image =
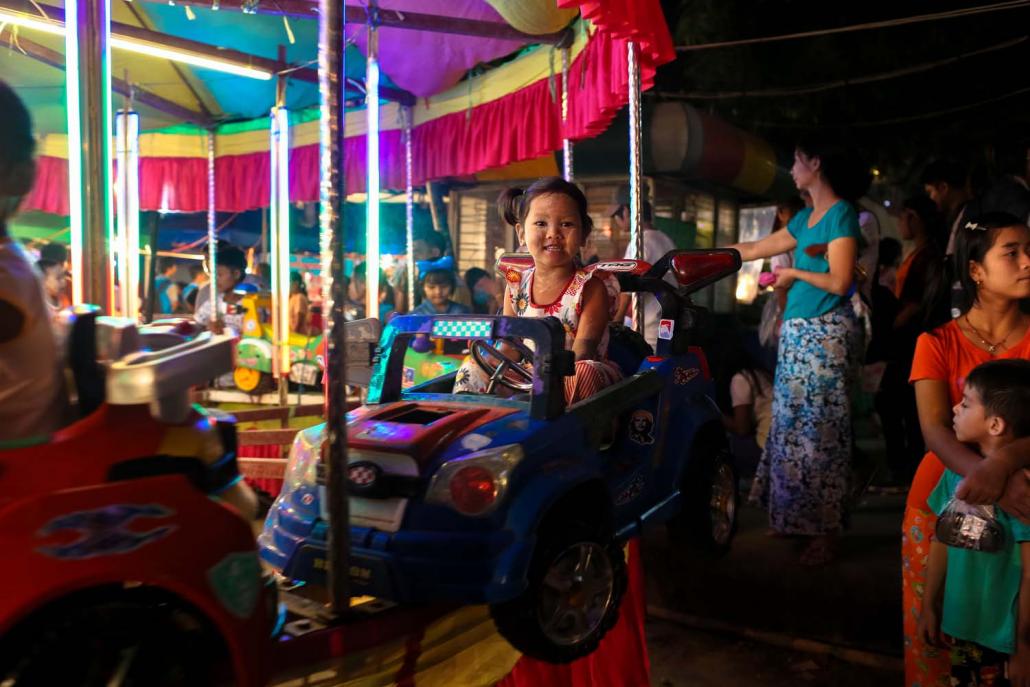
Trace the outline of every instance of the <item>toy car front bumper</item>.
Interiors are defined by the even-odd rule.
[[[512,599],[523,591],[532,548],[532,542],[517,541],[511,531],[503,530],[490,533],[467,533],[412,531],[389,533],[367,528],[352,527],[349,565],[353,594],[374,596],[403,603],[422,603],[444,601],[464,603],[493,603]],[[327,556],[325,537],[303,539],[282,570],[285,577],[324,584]]]

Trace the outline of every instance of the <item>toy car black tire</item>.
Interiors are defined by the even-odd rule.
[[[525,592],[513,600],[491,606],[491,613],[498,631],[517,649],[527,656],[550,663],[560,664],[570,662],[593,652],[605,635],[617,621],[619,609],[627,584],[627,569],[622,547],[609,536],[599,532],[597,526],[586,523],[550,520],[541,526],[541,533],[529,571],[529,583]],[[586,636],[572,643],[555,643],[542,626],[539,610],[543,600],[543,581],[549,570],[570,548],[586,543],[594,549],[603,551],[611,572],[611,592],[609,601],[601,619]]]
[[[702,439],[693,448],[682,485],[683,503],[681,511],[668,524],[668,530],[671,537],[697,551],[720,557],[728,552],[737,528],[737,515],[740,503],[737,474],[732,461],[732,457],[724,443],[715,439]],[[717,507],[715,502],[723,499],[730,499]]]
[[[205,620],[192,611],[163,599],[113,598],[107,594],[95,595],[88,592],[73,601],[59,602],[18,626],[0,642],[0,682],[12,685],[105,685],[118,673],[127,684],[164,685],[210,685],[231,683],[232,677],[227,648]]]

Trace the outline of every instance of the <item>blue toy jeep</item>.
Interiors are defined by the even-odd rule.
[[[672,528],[708,550],[725,551],[735,531],[737,490],[704,354],[692,339],[702,310],[691,303],[689,294],[739,269],[740,255],[734,250],[672,251],[654,265],[630,260],[596,265],[617,275],[624,291],[648,292],[658,299],[663,313],[656,352],[637,333],[614,325],[608,355],[624,370],[625,379],[576,405],[565,407],[562,379],[574,369],[572,354],[564,349],[564,331],[559,320],[479,316],[403,316],[391,321],[380,341],[366,405],[347,414],[348,474],[351,497],[351,574],[355,592],[404,603],[447,601],[490,604],[498,630],[523,653],[549,662],[566,662],[591,652],[615,621],[627,578],[622,543],[648,522],[671,521]],[[291,583],[324,584],[327,537],[320,458],[324,425],[301,432],[292,448],[284,488],[270,512],[259,540],[262,558]],[[413,338],[419,335],[470,342],[473,357],[504,395],[453,394],[454,372],[411,388],[402,389],[403,357]],[[509,360],[493,346],[502,341],[520,350],[524,361]],[[507,271],[526,266],[529,256],[501,258]],[[671,271],[675,286],[662,278]]]

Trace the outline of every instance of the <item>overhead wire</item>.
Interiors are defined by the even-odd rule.
[[[1029,36],[1023,36],[984,48],[942,59],[869,75],[842,79],[804,86],[757,89],[744,89],[732,91],[660,92],[648,93],[654,97],[678,100],[713,100],[752,97],[776,97],[801,95],[826,91],[849,86],[872,83],[915,74],[951,64],[969,58],[1013,47],[1027,41]]]
[[[754,122],[754,126],[772,128],[820,128],[833,129],[845,126],[853,128],[865,128],[906,123],[934,118],[976,108],[1015,97],[1023,94],[1030,93],[1030,85],[1021,88],[979,101],[934,111],[873,121],[821,124],[813,124],[809,122],[781,122],[759,121]]]
[[[693,52],[719,48],[759,44],[867,30],[892,27],[925,22],[952,19],[986,13],[1030,7],[1030,0],[1007,0],[1007,1],[967,8],[857,24],[852,25],[769,36],[712,42],[692,45],[680,45],[675,47],[678,52]]]

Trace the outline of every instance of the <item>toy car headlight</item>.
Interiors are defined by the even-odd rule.
[[[424,501],[448,506],[465,515],[484,516],[493,511],[503,499],[507,490],[511,473],[524,456],[522,446],[514,444],[479,451],[446,462],[433,474]]]

